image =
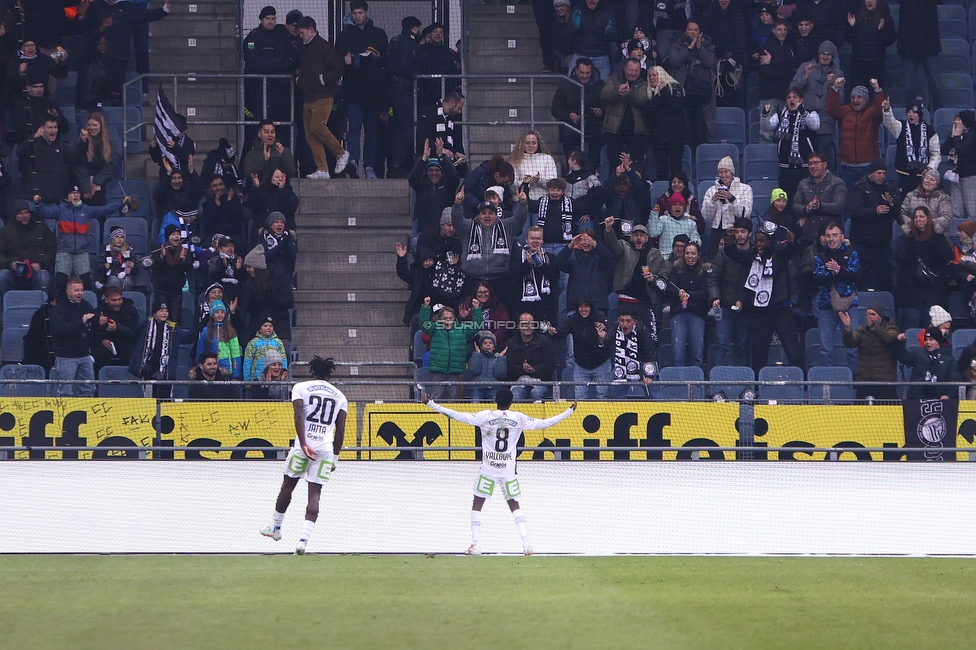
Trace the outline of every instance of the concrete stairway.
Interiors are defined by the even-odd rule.
[[[323,181],[300,180],[294,183],[301,202],[298,220],[299,253],[297,267],[299,289],[296,293],[296,325],[293,330],[293,346],[298,349],[299,359],[307,361],[315,355],[332,356],[341,362],[410,362],[410,329],[402,324],[403,307],[408,294],[395,272],[395,242],[407,243],[410,237],[411,192],[406,180],[342,180]],[[342,366],[338,377],[352,380],[389,379],[413,379],[413,364],[396,366]],[[350,400],[384,400],[409,397],[409,389],[373,385],[347,386],[343,389]]]
[[[172,13],[166,18],[150,24],[150,68],[153,73],[178,73],[237,74],[239,65],[240,49],[235,3],[224,0],[195,0],[191,3],[172,3]],[[180,113],[187,116],[188,122],[230,120],[239,118],[237,80],[199,79],[193,82],[180,78],[177,94],[170,80],[162,80],[164,91]],[[237,130],[235,126],[191,125],[188,131],[196,143],[198,168],[209,151],[214,148],[220,138],[227,137],[236,147]],[[158,166],[149,160],[148,153],[129,154],[127,168],[129,179],[148,178],[155,181],[158,173]],[[143,120],[152,123],[154,106],[143,107]],[[160,80],[151,80],[149,98],[153,103]],[[143,152],[147,151],[148,140],[143,143]]]
[[[538,31],[530,4],[484,4],[479,0],[466,3],[465,10],[469,13],[468,52],[465,69],[467,74],[542,74],[543,65],[538,40]],[[535,119],[546,121],[553,119],[550,114],[551,102],[559,77],[554,75],[546,79],[535,79],[535,92],[530,94],[529,80],[525,78],[504,78],[485,80],[467,80],[466,111],[468,121],[529,121],[531,97],[535,106]],[[469,157],[475,166],[496,153],[508,156],[517,137],[532,127],[528,125],[513,126],[466,126],[469,139]],[[537,127],[553,155],[561,154],[556,126]]]

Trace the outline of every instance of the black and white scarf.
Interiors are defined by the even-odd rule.
[[[773,258],[771,257],[765,260],[758,256],[753,261],[749,274],[744,285],[746,288],[755,292],[754,306],[759,307],[768,307],[770,302],[773,285]]]
[[[572,240],[573,212],[573,202],[570,197],[564,196],[561,206],[562,234],[564,241],[568,242]],[[546,220],[550,199],[544,199],[539,202],[538,220],[536,224],[540,227],[545,228]]]
[[[791,130],[790,117],[791,112],[788,106],[783,107],[780,117],[780,123],[778,129],[778,138],[782,140],[790,139],[790,164],[796,165],[800,165],[804,162],[801,156],[799,148],[800,137],[800,133],[806,112],[802,103],[794,113],[794,118]]]
[[[924,121],[919,121],[919,130],[920,128],[919,140],[920,140],[917,157],[911,125],[906,119],[903,123],[906,136],[906,153],[909,164],[913,166],[917,162],[923,166],[927,165],[928,161],[928,145],[927,126]]]
[[[125,272],[125,263],[131,261],[132,250],[129,247],[124,250],[113,250],[112,243],[106,245],[105,250],[105,262],[108,266],[106,270],[106,275],[115,275]]]
[[[147,328],[145,348],[144,348],[141,368],[145,369],[148,367],[156,370],[150,379],[160,379],[165,378],[168,365],[170,340],[169,331],[170,326],[168,322],[161,323],[155,318],[151,318]],[[156,348],[160,349],[158,359],[154,359]],[[157,361],[156,365],[151,363]]]
[[[618,327],[615,334],[613,373],[614,380],[636,381],[641,380],[638,341],[636,329],[629,334],[624,334],[622,330]]]
[[[446,148],[454,152],[454,123],[451,117],[445,113],[441,101],[437,101],[437,120],[435,129],[438,134],[443,136]]]
[[[507,237],[507,233],[503,222],[499,219],[491,228],[491,233],[489,245],[491,246],[491,254],[510,256],[510,251]],[[476,221],[472,226],[469,239],[466,258],[469,260],[476,260],[481,259],[485,253],[485,245],[482,239],[482,231],[485,227]]]
[[[547,277],[541,273],[540,269],[536,266],[531,268],[524,275],[522,279],[522,302],[534,302],[541,301],[543,295],[550,295],[551,291],[550,283]],[[538,254],[542,257],[544,266],[550,264],[550,257],[548,253],[541,249]],[[528,249],[522,248],[522,262],[525,263],[532,254]]]

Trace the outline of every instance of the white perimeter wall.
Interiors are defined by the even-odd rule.
[[[529,463],[521,464],[522,506],[537,553],[762,554],[976,554],[976,464],[854,463],[615,462]],[[292,552],[301,528],[307,493],[300,483],[285,520],[283,540],[276,543],[256,533],[269,522],[281,477],[282,463],[237,461],[185,462],[12,461],[0,463],[0,553],[147,552],[198,552],[239,553]],[[469,509],[477,462],[344,462],[323,492],[322,509],[309,552],[459,553],[469,545]],[[521,545],[505,502],[497,497],[485,506],[482,547],[485,552],[520,552]]]

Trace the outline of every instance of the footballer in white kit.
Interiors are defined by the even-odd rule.
[[[262,529],[260,533],[277,541],[281,539],[280,529],[294,489],[300,479],[305,478],[309,488],[309,495],[302,534],[296,550],[296,554],[304,554],[318,515],[322,484],[329,481],[342,447],[348,404],[346,397],[327,380],[335,369],[334,359],[323,359],[316,356],[309,363],[314,379],[296,384],[292,392],[295,419],[296,437],[286,460],[284,477],[270,525]]]
[[[564,412],[547,419],[537,419],[509,409],[513,398],[510,388],[498,389],[495,400],[499,410],[486,410],[473,413],[460,412],[436,404],[428,395],[424,395],[424,403],[433,410],[465,424],[480,427],[482,436],[482,465],[473,490],[474,497],[471,515],[472,543],[465,554],[480,555],[481,511],[486,500],[498,490],[506,499],[512,512],[523,543],[523,550],[527,556],[533,553],[528,537],[526,523],[517,500],[521,493],[516,473],[517,443],[523,431],[548,428],[572,415],[577,406],[576,401]]]

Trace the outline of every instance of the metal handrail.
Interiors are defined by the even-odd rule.
[[[286,74],[200,73],[190,73],[153,73],[141,74],[123,84],[123,107],[123,179],[127,176],[128,134],[145,126],[152,126],[154,122],[143,119],[130,127],[127,119],[128,97],[127,88],[138,82],[141,89],[142,79],[171,79],[173,87],[172,96],[169,98],[175,111],[179,111],[179,80],[185,78],[187,83],[195,83],[200,79],[220,79],[237,81],[238,107],[242,112],[244,104],[244,81],[250,79],[262,79],[262,106],[265,112],[267,108],[268,90],[268,79],[288,79],[290,83],[290,120],[274,121],[276,126],[290,126],[289,144],[291,151],[295,152],[296,124],[294,120],[295,110],[295,76]],[[240,147],[244,144],[244,127],[257,125],[261,120],[193,120],[187,119],[187,126],[199,125],[238,126],[237,140]]]

